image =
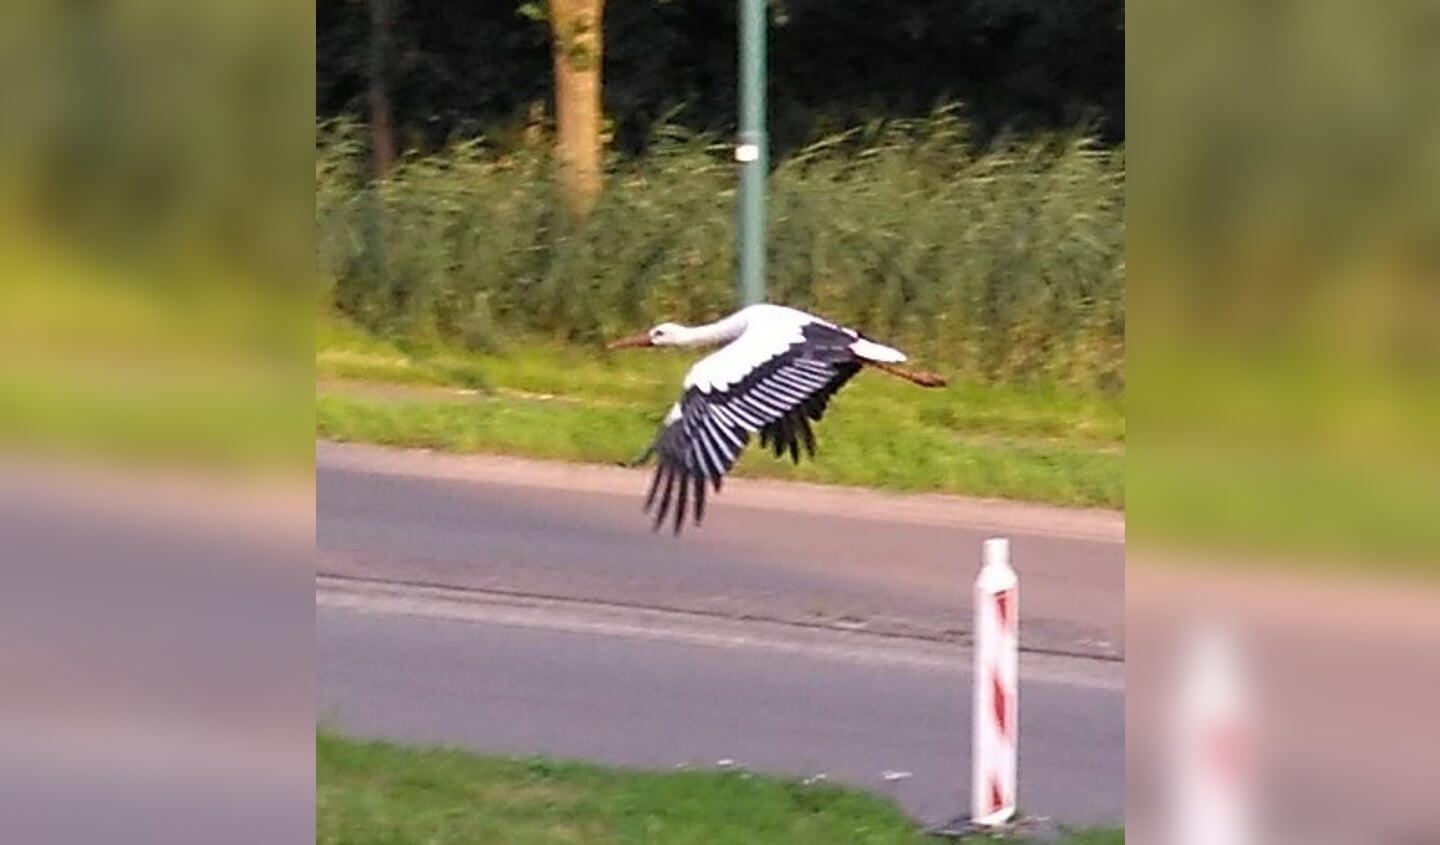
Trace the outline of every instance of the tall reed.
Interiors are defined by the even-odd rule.
[[[1124,153],[1101,148],[1084,136],[1006,141],[976,153],[955,113],[943,110],[927,120],[895,123],[826,139],[779,163],[770,182],[768,268],[769,297],[854,325],[962,376],[991,381],[1057,383],[1116,392],[1124,385]],[[439,155],[406,159],[383,184],[368,183],[356,127],[322,125],[316,154],[318,263],[335,307],[373,332],[417,343],[454,343],[488,349],[518,335],[587,343],[663,319],[712,320],[735,306],[733,243],[736,180],[728,146],[664,126],[644,158],[612,162],[602,199],[585,225],[571,225],[556,197],[550,162],[538,150],[496,155],[473,141]]]

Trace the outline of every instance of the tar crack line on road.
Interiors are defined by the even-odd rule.
[[[728,617],[675,610],[461,588],[318,574],[316,578],[316,606],[372,614],[406,616],[567,632],[582,635],[666,641],[703,647],[779,652],[821,660],[908,667],[916,670],[969,675],[972,655],[967,643],[867,632],[762,619]],[[1029,651],[1022,656],[1022,678],[1118,691],[1123,688],[1124,662],[1112,659]]]

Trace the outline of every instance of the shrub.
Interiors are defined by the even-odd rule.
[[[958,374],[989,381],[1040,381],[1111,390],[1124,388],[1124,155],[1081,136],[1003,141],[980,153],[971,149],[961,120],[943,110],[926,121],[899,122],[836,136],[778,163],[770,183],[768,269],[769,298],[846,322]],[[555,196],[549,161],[537,150],[496,156],[474,141],[433,156],[408,158],[383,183],[368,183],[355,127],[329,123],[320,128],[317,156],[317,261],[335,307],[374,332],[403,341],[489,347],[517,334],[586,343],[666,319],[706,322],[735,307],[733,244],[736,181],[729,146],[663,126],[644,157],[612,161],[602,200],[584,225],[570,224]]]

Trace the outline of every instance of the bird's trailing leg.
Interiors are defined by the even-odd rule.
[[[947,385],[947,381],[937,374],[926,371],[914,370],[890,364],[872,361],[865,361],[867,365],[920,386],[930,388],[943,387]]]
[[[653,443],[643,451],[639,456],[632,460],[627,462],[621,462],[620,466],[628,468],[638,468],[648,462],[650,458],[656,454],[656,448]]]

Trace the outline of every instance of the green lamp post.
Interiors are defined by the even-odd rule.
[[[737,266],[742,304],[747,305],[763,302],[766,296],[765,267],[765,198],[768,161],[768,140],[766,132],[766,0],[739,0],[739,88],[739,130],[735,156],[741,167],[737,216]]]

